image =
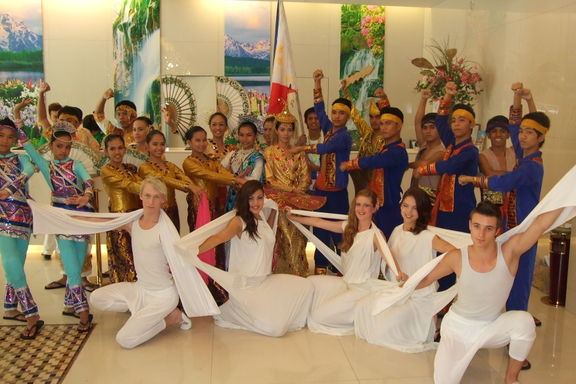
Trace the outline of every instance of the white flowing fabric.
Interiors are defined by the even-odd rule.
[[[265,221],[258,221],[258,239],[253,240],[243,231],[240,239],[236,236],[231,239],[230,271],[223,271],[198,259],[198,248],[208,237],[221,231],[235,215],[235,210],[227,214],[182,238],[177,244],[178,249],[185,255],[187,260],[220,284],[229,294],[229,300],[220,307],[221,314],[214,317],[216,324],[225,327],[246,330],[274,337],[282,336],[288,331],[299,329],[305,326],[313,292],[313,285],[305,279],[297,276],[280,274],[271,275],[272,250],[275,240],[276,221],[271,229]],[[278,210],[277,205],[271,200],[266,199],[264,207],[264,217],[269,217],[271,209]]]
[[[343,252],[341,257],[343,277],[319,275],[307,278],[314,284],[314,297],[307,323],[309,329],[314,332],[340,336],[354,333],[354,314],[356,305],[374,289],[381,289],[382,285],[395,284],[378,280],[381,261],[380,253],[374,250],[374,240],[379,230],[373,223],[370,229],[357,233],[352,246],[347,252]],[[341,223],[344,227],[347,222]]]
[[[159,226],[160,238],[163,250],[168,262],[181,300],[186,314],[190,317],[196,317],[212,315],[220,313],[219,309],[212,296],[202,279],[197,269],[185,264],[182,258],[173,245],[179,238],[177,231],[171,221],[165,213],[161,211]],[[73,235],[78,234],[90,234],[109,231],[139,219],[142,214],[142,210],[126,213],[95,213],[66,210],[27,200],[33,212],[33,223],[34,233],[52,234],[57,233]],[[94,222],[77,219],[71,216],[114,218],[105,222]]]
[[[366,306],[367,311],[371,309],[372,319],[380,314],[384,314],[379,323],[388,322],[392,319],[398,323],[396,328],[399,336],[408,322],[414,314],[410,311],[415,310],[418,316],[432,316],[455,296],[457,292],[457,284],[448,290],[443,292],[435,293],[432,299],[417,305],[412,305],[415,301],[418,302],[420,293],[414,289],[423,278],[427,276],[442,259],[444,254],[426,264],[410,277],[403,287],[395,287],[378,292],[370,296],[371,304]],[[545,231],[547,232],[576,216],[576,196],[573,192],[573,187],[576,183],[576,167],[573,167],[547,194],[520,225],[501,235],[496,239],[500,243],[504,242],[514,235],[525,231],[540,214],[560,208],[564,208],[558,219]],[[472,243],[471,239],[469,234],[432,227],[428,227],[430,230],[458,248],[464,247]],[[409,352],[419,352],[418,345],[407,346],[403,345],[396,346],[384,344],[392,348]],[[357,335],[361,337],[365,336],[362,331],[357,329]],[[422,351],[432,345],[420,345]],[[363,316],[364,320],[370,318],[369,313]],[[356,325],[363,324],[357,319]],[[485,342],[482,338],[478,343]],[[482,346],[478,344],[477,349]]]
[[[342,277],[328,276],[312,276],[308,278],[314,285],[314,297],[307,323],[309,329],[314,332],[340,336],[354,333],[354,315],[357,304],[372,291],[384,289],[385,287],[398,285],[395,283],[378,280],[378,276],[381,264],[389,264],[391,269],[396,271],[396,267],[385,240],[374,223],[368,230],[357,233],[351,248],[340,256],[322,242],[308,229],[299,223],[292,221],[296,226],[328,259],[343,275]],[[292,210],[293,214],[302,216],[319,217],[327,219],[338,219],[343,220],[342,225],[346,225],[347,216],[327,213],[297,210]],[[374,251],[374,243],[375,239],[387,262],[383,263],[379,251]]]

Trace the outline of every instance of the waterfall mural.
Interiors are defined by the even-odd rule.
[[[136,104],[139,115],[148,115],[156,123],[160,123],[160,0],[122,0],[117,17],[113,24],[113,38],[114,42],[113,53],[115,73],[114,78],[115,102],[126,99],[132,101]]]
[[[349,85],[348,90],[353,102],[364,118],[368,121],[368,109],[371,101],[378,102],[383,88],[385,32],[385,7],[372,5],[341,5],[341,43],[340,66],[340,79],[346,79]],[[350,120],[348,128],[354,139],[355,146],[357,146],[359,138],[354,125]]]
[[[26,98],[36,99],[38,82],[44,78],[42,24],[42,7],[41,0],[0,0],[0,117],[6,117],[13,118],[13,106]],[[40,145],[42,141],[39,130],[35,128],[36,122],[36,102],[26,106],[21,110],[25,129],[34,145]]]

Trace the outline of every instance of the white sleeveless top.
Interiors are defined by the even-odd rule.
[[[375,233],[378,229],[373,223],[369,229],[356,234],[352,245],[348,252],[342,252],[341,258],[343,271],[343,278],[346,283],[353,284],[361,284],[365,282],[369,279],[377,279],[380,271],[381,257],[379,252],[374,250],[374,239]],[[348,221],[341,223],[344,230]]]
[[[510,272],[503,256],[500,243],[497,243],[497,259],[495,267],[491,271],[483,273],[473,270],[469,262],[468,247],[461,248],[462,260],[462,268],[460,276],[458,279],[458,294],[456,302],[452,305],[451,309],[457,314],[468,319],[480,321],[493,321],[500,315],[509,295],[514,279]]]
[[[275,233],[265,220],[257,220],[257,235],[253,240],[245,230],[246,225],[240,217],[242,223],[242,230],[241,237],[235,236],[230,240],[230,250],[229,271],[249,277],[267,276],[271,273],[274,243],[275,243]]]
[[[148,289],[157,290],[168,288],[174,285],[173,278],[160,241],[159,224],[147,230],[142,229],[138,219],[132,223],[131,235],[135,269],[137,274],[137,282]]]

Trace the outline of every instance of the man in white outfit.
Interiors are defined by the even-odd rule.
[[[123,348],[133,348],[150,339],[170,325],[180,325],[180,329],[191,329],[191,320],[178,309],[179,295],[160,241],[159,224],[161,208],[166,201],[166,186],[157,178],[147,178],[141,184],[140,195],[143,205],[143,214],[140,218],[121,227],[131,233],[135,267],[138,279],[135,283],[124,282],[112,284],[96,290],[92,294],[90,300],[92,306],[101,310],[120,312],[131,311],[131,316],[117,334],[116,339]]]
[[[516,311],[502,312],[510,291],[518,266],[520,256],[529,249],[560,215],[561,209],[553,210],[539,215],[524,232],[515,234],[502,243],[495,242],[501,218],[499,210],[493,204],[482,202],[472,211],[469,223],[473,244],[467,247],[450,251],[418,285],[416,289],[425,287],[442,277],[454,272],[458,277],[458,297],[443,320],[441,328],[441,341],[435,357],[434,370],[434,383],[459,383],[470,362],[479,348],[497,348],[509,345],[509,360],[504,383],[508,384],[517,382],[519,373],[536,337],[534,322],[531,315],[524,311]]]

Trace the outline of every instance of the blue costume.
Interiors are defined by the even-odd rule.
[[[318,117],[324,136],[324,143],[309,146],[310,148],[307,152],[321,155],[320,167],[315,186],[315,195],[326,196],[326,202],[318,211],[322,212],[347,214],[349,206],[347,189],[348,181],[348,171],[340,171],[340,164],[349,160],[350,153],[352,145],[352,139],[345,126],[335,131],[333,129],[333,125],[326,114],[324,102],[320,101],[314,103],[314,109]],[[314,235],[318,237],[321,241],[330,246],[332,241],[333,245],[338,245],[341,241],[341,234],[337,234],[320,228],[314,228]],[[316,249],[314,256],[316,268],[326,268],[329,264],[328,260]]]
[[[49,161],[41,156],[30,142],[24,143],[24,148],[43,175],[45,180],[51,189],[51,200],[53,206],[71,210],[94,211],[90,204],[80,208],[66,203],[67,198],[84,194],[86,190],[93,191],[93,181],[83,165],[69,158]],[[57,241],[67,278],[64,302],[65,309],[72,309],[77,313],[88,310],[88,305],[81,279],[81,275],[90,235],[56,235]]]
[[[408,165],[408,155],[404,144],[401,139],[385,145],[378,154],[353,160],[349,162],[349,169],[373,169],[369,186],[371,190],[375,192],[381,205],[376,214],[375,219],[376,224],[388,239],[395,227],[402,223],[402,217],[400,213],[400,203],[402,193],[401,184],[404,173]]]
[[[518,161],[513,171],[501,175],[497,175],[485,178],[485,186],[494,191],[509,192],[505,199],[506,214],[504,218],[504,229],[509,230],[524,220],[526,217],[539,202],[544,171],[541,152],[539,151],[524,157],[518,141],[519,124],[509,125],[509,130]],[[527,311],[530,292],[534,272],[537,244],[522,255],[519,260],[518,270],[506,306],[506,310],[522,310]]]
[[[234,173],[234,176],[239,176],[251,179],[251,176],[256,167],[257,163],[264,164],[264,158],[262,154],[259,150],[255,149],[254,150],[243,159],[242,159],[238,170],[229,169]],[[232,186],[228,186],[227,199],[225,211],[228,212],[234,209],[238,191]],[[235,163],[234,157],[239,154],[239,150],[237,150],[232,153],[230,161],[230,169]],[[264,183],[265,181],[263,165],[261,168],[261,174],[257,181]]]
[[[479,152],[470,138],[456,144],[454,135],[450,127],[447,105],[441,105],[435,120],[436,126],[440,137],[446,149],[444,155],[443,160],[419,167],[419,172],[423,175],[442,175],[438,186],[436,199],[433,207],[431,224],[442,228],[465,232],[469,232],[469,221],[470,213],[476,206],[476,200],[474,192],[474,186],[470,184],[460,185],[457,178],[461,175],[469,175],[474,176],[478,174]],[[439,291],[443,291],[454,285],[456,281],[456,275],[454,273],[439,279]]]
[[[0,190],[6,190],[10,192],[10,196],[4,200],[0,200],[0,252],[6,280],[6,291],[4,305],[6,311],[16,310],[19,303],[25,317],[38,315],[38,308],[32,296],[27,283],[24,267],[31,229],[32,221],[31,211],[26,201],[28,197],[27,181],[34,173],[34,168],[27,156],[10,153],[5,155],[0,155]],[[1,126],[5,128],[15,129],[8,126]]]

